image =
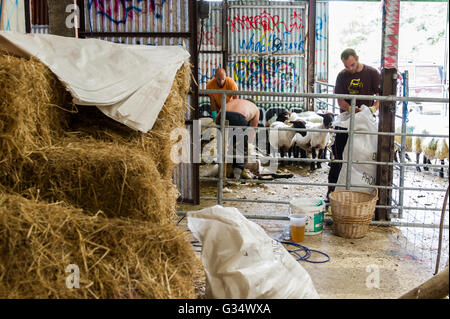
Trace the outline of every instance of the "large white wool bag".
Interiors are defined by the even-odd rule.
[[[238,298],[243,299],[272,298],[280,299],[291,298],[319,298],[309,274],[281,244],[267,235],[260,226],[246,218],[236,208],[217,206],[187,213],[189,228],[193,234],[202,244],[202,261],[205,269],[207,284],[207,289],[206,293],[209,298],[228,299]]]

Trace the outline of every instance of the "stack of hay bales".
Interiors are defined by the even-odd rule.
[[[183,232],[176,226],[174,213],[178,193],[172,181],[172,175],[175,165],[170,159],[170,150],[176,141],[170,141],[170,130],[183,126],[190,78],[190,66],[184,65],[178,72],[169,96],[152,130],[146,134],[134,131],[108,118],[94,107],[74,106],[70,95],[50,70],[37,60],[13,57],[0,53],[0,298],[196,298],[194,283],[201,266]],[[69,289],[66,284],[66,267],[73,264],[80,268],[80,287]]]

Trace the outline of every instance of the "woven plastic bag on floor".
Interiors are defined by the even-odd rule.
[[[257,299],[262,298],[273,299],[304,299],[319,298],[309,274],[281,244],[270,237],[266,233],[260,226],[244,217],[237,208],[217,206],[196,211],[188,212],[188,226],[192,233],[202,244],[202,261],[206,272],[207,288],[206,293],[208,298],[229,299]]]

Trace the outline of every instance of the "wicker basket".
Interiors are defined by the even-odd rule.
[[[333,225],[336,235],[346,238],[362,238],[367,234],[371,220],[373,219],[376,203],[378,199],[378,192],[376,188],[374,194],[364,192],[347,190],[343,191],[335,191],[329,195],[332,213]]]

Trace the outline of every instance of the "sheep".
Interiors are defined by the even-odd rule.
[[[289,121],[288,121],[290,114],[287,110],[283,109],[282,108],[281,112],[276,115],[277,116],[274,122],[271,120],[267,122],[267,126],[269,127],[273,126],[271,125],[278,122],[281,123],[285,123],[286,125],[289,124]],[[270,130],[266,130],[266,141],[270,141]],[[270,142],[266,144],[268,145],[267,146],[266,151],[268,155],[271,153]],[[280,124],[276,124],[274,125],[278,125]]]
[[[429,141],[429,138],[424,137],[412,136],[414,137],[409,136],[405,136],[405,159],[411,162],[411,159],[407,153],[408,152],[412,152],[416,154],[416,170],[421,173],[421,169],[419,165],[420,159],[420,155]],[[396,162],[400,162],[399,158],[400,148],[397,144],[394,143],[394,159]],[[406,128],[406,132],[412,134],[414,131],[414,127],[408,126]],[[400,144],[401,146],[401,136],[396,135],[394,139],[396,143]],[[426,130],[422,130],[419,134],[429,134]],[[397,128],[396,131],[398,133],[400,132],[400,128]],[[428,168],[424,166],[424,170],[428,171]]]
[[[423,164],[431,164],[430,159],[440,160],[441,164],[445,165],[445,159],[449,159],[449,154],[448,139],[446,138],[425,137],[415,136],[405,136],[405,157],[408,161],[412,161],[406,152],[414,152],[416,155],[416,170],[421,173],[421,169],[419,165],[420,159],[420,154],[423,154]],[[400,148],[395,144],[395,155],[394,159],[398,162],[398,153],[400,152]],[[414,127],[407,125],[406,132],[413,133]],[[401,144],[401,136],[395,136],[395,141],[399,144]],[[439,177],[443,178],[444,176],[443,168],[440,168]],[[419,134],[429,134],[428,130],[422,130]],[[428,171],[429,167],[423,167],[424,171]],[[399,127],[395,132],[400,132]]]
[[[285,108],[281,107],[272,107],[265,113],[266,121],[265,126],[268,127],[275,121],[280,121],[280,116],[281,117],[287,117],[281,121],[284,122],[288,119],[289,115],[289,113]]]
[[[329,132],[314,132],[308,131],[306,135],[303,136],[299,135],[295,135],[293,143],[294,144],[304,151],[303,154],[307,153],[311,153],[313,159],[315,159],[317,154],[319,159],[325,158],[324,153],[329,143]],[[306,128],[323,129],[331,129],[334,118],[334,114],[330,113],[321,114],[317,113],[322,119],[322,124],[312,123],[308,124]],[[311,171],[313,171],[317,168],[321,168],[321,162],[311,162],[310,167]],[[318,151],[318,154],[315,152]]]
[[[303,120],[307,122],[320,124],[321,122],[322,124],[323,117],[322,119],[321,114],[310,111],[304,111],[306,112],[296,113],[292,112],[289,118],[290,121]]]
[[[445,159],[449,159],[449,143],[448,138],[436,138],[432,137],[432,138],[428,140],[423,150],[423,164],[431,164],[430,159],[440,160],[441,165],[445,165]],[[439,171],[439,177],[444,178],[444,171],[442,166]],[[424,170],[428,171],[428,167],[424,167]]]
[[[396,135],[394,139],[397,144],[394,144],[394,159],[396,162],[400,162],[400,154],[401,150],[399,145],[401,145],[401,137],[400,135]],[[412,142],[413,138],[410,136],[405,136],[405,157],[408,161],[411,161],[411,159],[407,153],[406,152],[412,152]],[[406,130],[406,132],[411,133],[413,132],[414,128],[407,125]],[[401,127],[396,128],[396,133],[400,133],[401,131]]]
[[[294,136],[298,134],[305,137],[306,133],[305,131],[297,133],[296,131],[290,130],[280,130],[286,128],[292,127],[280,121],[276,121],[270,125],[269,136],[269,140],[270,146],[278,148],[281,157],[283,158],[288,150],[291,148]],[[291,121],[293,128],[304,129],[306,128],[306,123],[302,120],[298,120],[296,121]],[[282,167],[285,163],[281,163]]]

